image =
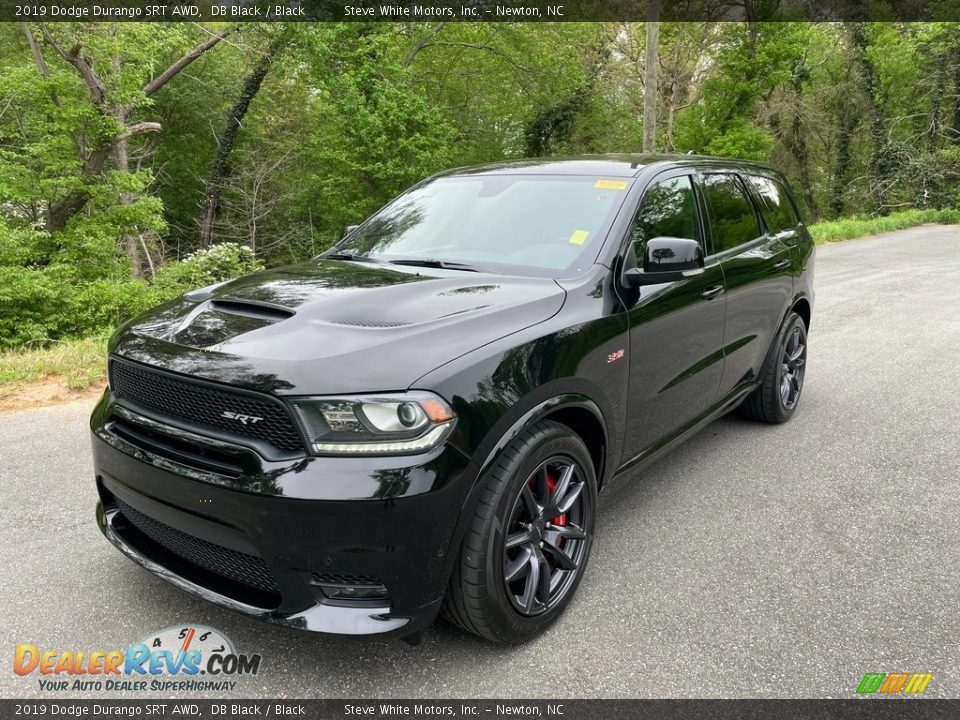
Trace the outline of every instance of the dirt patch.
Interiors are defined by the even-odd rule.
[[[92,400],[102,393],[106,385],[106,380],[98,381],[81,390],[73,390],[68,387],[64,378],[60,376],[48,376],[44,378],[17,386],[0,388],[0,413],[4,413],[72,402],[87,399]]]

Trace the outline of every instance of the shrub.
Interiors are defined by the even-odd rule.
[[[168,263],[158,269],[153,285],[158,298],[169,299],[190,290],[258,271],[263,269],[263,265],[250,248],[236,243],[221,243],[204,250],[200,250],[186,256],[178,262]]]
[[[53,315],[56,311],[62,288],[54,273],[36,269],[0,265],[0,348],[13,347],[27,343],[45,341],[50,335]]]
[[[71,336],[83,336],[93,332],[110,330],[129,318],[141,313],[155,305],[161,300],[155,288],[141,280],[126,279],[122,280],[97,280],[81,285],[69,295],[69,314],[64,323],[66,330],[62,335]]]

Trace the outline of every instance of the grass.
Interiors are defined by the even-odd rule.
[[[0,353],[0,386],[17,386],[50,376],[61,376],[71,390],[80,390],[104,378],[106,374],[105,362],[107,334],[83,339],[58,341],[44,348],[20,348]]]
[[[949,224],[960,224],[960,209],[928,210],[912,209],[880,217],[855,217],[817,223],[810,226],[809,230],[817,244],[833,242],[904,229],[928,223]]]

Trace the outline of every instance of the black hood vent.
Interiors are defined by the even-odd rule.
[[[283,307],[241,300],[223,299],[216,299],[209,302],[209,306],[212,310],[241,316],[270,321],[279,321],[292,317],[296,312]]]

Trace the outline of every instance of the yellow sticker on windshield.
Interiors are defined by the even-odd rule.
[[[627,188],[629,182],[621,180],[598,179],[595,184],[595,188],[600,189],[623,190]]]
[[[569,244],[581,245],[585,242],[589,234],[589,231],[581,230],[575,230],[572,234],[569,240]]]

